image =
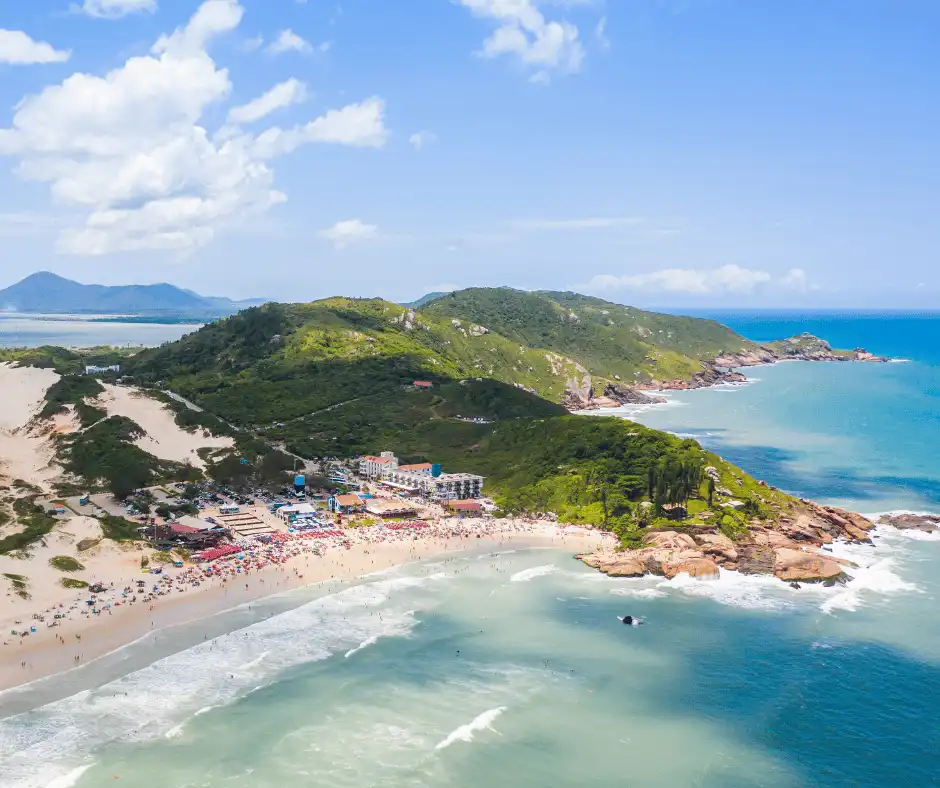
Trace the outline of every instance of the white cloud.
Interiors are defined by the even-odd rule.
[[[549,81],[551,72],[572,73],[579,71],[584,54],[577,27],[565,21],[548,21],[537,6],[538,0],[455,0],[477,16],[494,20],[497,24],[496,30],[485,40],[478,54],[482,57],[491,58],[508,55],[517,57],[524,66],[533,70],[532,81],[543,83]]]
[[[305,125],[289,131],[269,129],[256,136],[230,125],[212,134],[202,116],[228,98],[233,87],[227,69],[218,67],[206,49],[213,39],[236,29],[244,11],[237,0],[205,0],[185,26],[157,41],[149,55],[133,57],[103,76],[78,73],[17,103],[11,128],[0,129],[0,154],[19,158],[16,173],[23,179],[48,183],[55,201],[78,209],[83,222],[64,231],[58,239],[60,252],[93,255],[140,249],[192,249],[210,242],[218,231],[286,200],[285,194],[275,189],[270,160],[307,143],[317,142],[380,147],[388,136],[383,123],[384,103],[376,98],[328,112]],[[257,100],[234,111],[243,119],[260,118],[285,97],[279,85]],[[288,92],[290,99],[298,97],[296,84]]]
[[[352,243],[374,239],[378,232],[378,226],[365,223],[358,219],[342,220],[329,228],[318,232],[319,236],[331,242],[336,249],[341,249]]]
[[[84,0],[83,5],[78,10],[92,17],[108,19],[118,19],[133,13],[144,12],[154,13],[157,9],[157,0]]]
[[[385,144],[388,134],[383,122],[384,102],[380,99],[373,97],[357,104],[349,105],[339,110],[331,110],[324,115],[304,125],[285,130],[278,127],[269,128],[253,141],[252,155],[260,159],[268,159],[290,153],[302,144],[313,142],[326,142],[350,145],[356,147],[380,147]]]
[[[307,93],[305,85],[297,79],[292,78],[276,85],[262,95],[244,105],[233,108],[229,111],[228,118],[229,122],[239,124],[256,122],[277,110],[305,100]]]
[[[282,54],[287,52],[296,51],[306,55],[312,52],[312,46],[304,39],[289,29],[285,29],[280,32],[276,40],[267,47],[267,51],[271,54]]]
[[[436,135],[432,132],[428,131],[420,131],[412,134],[409,138],[409,142],[416,150],[420,150],[426,146],[434,143],[437,139]]]
[[[798,268],[792,268],[787,273],[780,281],[781,285],[789,289],[804,292],[811,288],[805,270]]]
[[[606,50],[610,48],[610,40],[606,34],[607,18],[606,16],[602,16],[599,20],[594,31],[595,38],[601,48]]]
[[[0,63],[19,65],[56,63],[68,61],[71,55],[70,51],[57,50],[50,44],[33,40],[29,35],[22,31],[0,29]]]
[[[516,229],[535,232],[546,231],[563,231],[601,229],[608,229],[620,227],[633,227],[647,224],[647,219],[643,217],[623,216],[625,217],[594,217],[575,219],[565,219],[559,220],[539,219],[517,220],[510,224]]]
[[[736,265],[726,265],[713,269],[685,269],[673,268],[640,274],[623,276],[607,275],[595,275],[584,288],[590,291],[633,290],[645,292],[694,294],[719,294],[726,293],[745,294],[753,292],[757,287],[772,282],[772,277],[768,272],[744,268]]]

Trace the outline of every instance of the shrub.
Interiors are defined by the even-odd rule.
[[[71,589],[80,589],[87,588],[89,584],[83,580],[72,578],[61,578],[60,583],[63,587]]]
[[[67,572],[73,572],[82,571],[85,569],[84,565],[71,556],[56,556],[48,560],[49,564],[54,568],[60,571]]]

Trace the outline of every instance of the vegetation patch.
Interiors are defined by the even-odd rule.
[[[94,538],[89,538],[78,541],[76,548],[78,552],[85,552],[99,545],[102,539]]]
[[[13,502],[13,508],[15,519],[24,528],[19,532],[0,539],[0,554],[6,554],[22,550],[45,537],[59,522],[43,508],[35,503],[37,495],[32,495],[27,497],[18,499]]]
[[[3,573],[3,576],[10,581],[13,590],[17,595],[24,599],[29,599],[30,595],[28,592],[28,578],[23,575],[12,573]]]
[[[186,481],[201,478],[199,471],[190,465],[163,461],[139,448],[134,442],[145,434],[136,422],[121,416],[113,416],[102,420],[86,431],[59,437],[60,452],[64,469],[69,473],[86,480],[90,485],[103,487],[122,500],[138,489],[163,479],[169,479]]]
[[[60,571],[71,573],[72,572],[84,571],[84,565],[74,558],[69,556],[56,556],[49,559],[49,564],[54,568]]]
[[[89,584],[86,581],[74,578],[61,578],[59,582],[61,586],[70,589],[82,589],[87,588]]]
[[[84,398],[94,398],[104,393],[104,388],[95,378],[82,374],[74,374],[61,377],[46,392],[44,406],[36,416],[40,419],[48,419],[66,410],[68,405],[74,406],[82,426],[87,427],[108,415],[105,411],[86,404]]]
[[[119,516],[103,515],[99,520],[104,537],[111,540],[127,542],[132,541],[138,541],[140,538],[137,528],[142,527],[138,524]]]

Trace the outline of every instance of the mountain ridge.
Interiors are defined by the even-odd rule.
[[[91,313],[112,315],[119,314],[188,315],[206,317],[217,317],[230,315],[242,309],[263,303],[265,299],[253,299],[238,301],[226,298],[206,296],[166,283],[112,286],[79,283],[48,271],[38,271],[0,291],[0,311],[52,314],[73,314]]]

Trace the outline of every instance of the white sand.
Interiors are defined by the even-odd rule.
[[[201,470],[206,465],[196,452],[201,448],[228,448],[234,445],[233,439],[214,436],[203,430],[191,433],[177,426],[173,412],[165,404],[148,396],[136,389],[105,384],[106,393],[97,400],[102,407],[106,408],[109,416],[120,415],[135,421],[147,434],[136,441],[136,446],[161,459],[176,462],[188,462]]]
[[[88,593],[63,588],[60,581],[66,576],[90,582],[125,583],[140,572],[140,557],[143,553],[135,546],[128,551],[110,540],[102,541],[99,545],[81,553],[77,550],[77,544],[83,540],[103,538],[98,521],[90,517],[74,517],[61,523],[40,542],[35,543],[28,548],[29,559],[19,559],[0,554],[0,631],[5,635],[16,626],[15,621],[28,625],[34,612],[47,610],[56,605]],[[48,560],[57,556],[68,556],[76,559],[86,568],[82,571],[65,573],[52,567]],[[16,595],[9,579],[2,576],[7,573],[24,576],[28,585],[29,600]]]
[[[46,390],[60,378],[53,370],[33,368],[16,368],[6,364],[0,364],[0,484],[8,484],[11,479],[22,479],[43,489],[48,489],[49,481],[61,471],[54,463],[54,454],[48,428],[44,431],[30,429],[30,420],[41,409]],[[66,429],[70,417],[66,415],[55,420],[56,427]]]

